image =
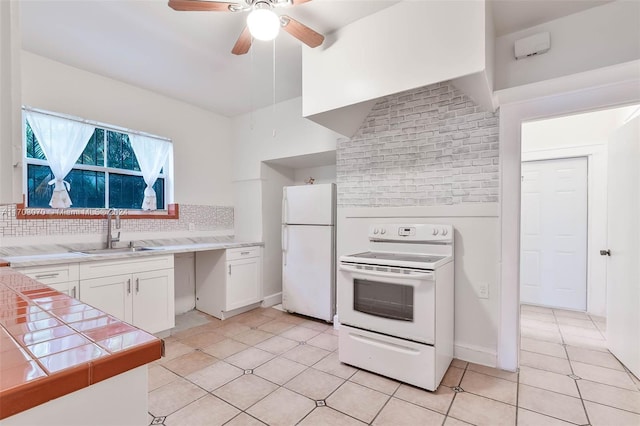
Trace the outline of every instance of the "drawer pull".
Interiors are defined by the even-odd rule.
[[[50,273],[48,274],[44,274],[36,275],[35,278],[38,279],[53,278],[57,278],[59,275],[59,273]]]
[[[136,278],[136,293],[139,293],[139,278]]]
[[[241,252],[241,255],[246,255],[250,254],[250,251],[245,251]]]
[[[231,275],[231,265],[228,265],[228,274]]]
[[[131,279],[128,279],[127,282],[127,293],[130,294],[131,294]]]
[[[76,286],[73,286],[72,291],[72,296],[73,298],[77,298],[76,291]]]

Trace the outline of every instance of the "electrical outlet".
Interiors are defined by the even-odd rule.
[[[489,297],[489,287],[487,283],[482,283],[478,285],[478,297],[484,299],[488,299]]]

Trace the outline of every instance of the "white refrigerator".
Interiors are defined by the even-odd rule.
[[[284,187],[282,205],[283,300],[282,304],[284,310],[332,322],[335,311],[335,246],[336,188],[335,184],[315,184],[309,185]]]

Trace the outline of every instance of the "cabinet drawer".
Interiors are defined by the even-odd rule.
[[[79,291],[78,293],[79,283],[76,281],[73,282],[67,282],[63,283],[49,284],[49,288],[50,287],[55,290],[63,293],[75,298],[79,299]]]
[[[254,247],[249,247],[230,249],[226,249],[226,260],[235,260],[247,258],[260,257],[260,246],[252,246]]]
[[[172,269],[174,265],[173,255],[151,255],[149,256],[141,256],[131,259],[118,259],[102,261],[85,262],[80,265],[80,277],[82,280],[96,278],[149,271],[165,269]]]
[[[48,285],[76,281],[79,279],[79,265],[75,263],[73,264],[68,264],[52,265],[37,267],[15,268],[20,272],[42,283]]]

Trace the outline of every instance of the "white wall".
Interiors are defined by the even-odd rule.
[[[488,111],[495,111],[497,107],[497,102],[493,97],[494,80],[495,56],[495,30],[493,20],[493,6],[490,2],[485,2],[485,22],[484,35],[485,57],[485,65],[483,70],[479,72],[454,79],[452,83],[478,104]]]
[[[227,118],[171,98],[76,68],[24,51],[22,57],[22,102],[26,105],[137,130],[171,138],[174,144],[175,203],[207,205],[231,205],[233,201],[231,177],[232,173],[231,154],[231,121]]]
[[[304,115],[309,116],[415,88],[481,71],[485,68],[485,2],[468,0],[458,1],[411,1],[403,1],[350,24],[330,36],[324,46],[316,49],[303,49],[303,87]]]
[[[263,241],[262,206],[262,181],[259,177],[255,179],[233,181],[234,195],[234,234],[237,240],[242,241]]]
[[[638,109],[640,105],[633,105],[623,107],[585,113],[523,123],[522,132],[522,153],[553,149],[591,145],[601,145],[607,143],[612,132],[619,127]]]
[[[294,184],[294,171],[289,167],[263,163],[266,161],[318,153],[325,153],[336,149],[336,141],[339,135],[302,117],[302,98],[296,98],[275,105],[233,118],[233,170],[235,202],[235,234],[238,239],[265,241],[265,246],[263,252],[264,260],[263,280],[266,303],[279,303],[278,298],[281,292],[281,213],[282,187]]]
[[[587,284],[587,312],[601,316],[606,316],[606,258],[599,255],[599,250],[607,247],[607,142],[612,132],[623,124],[640,106],[634,105],[624,107],[525,123],[522,126],[522,160],[527,161],[579,157],[587,157],[588,165],[588,206],[587,257],[588,261]]]
[[[495,89],[498,90],[559,77],[640,59],[640,1],[616,1],[497,38],[495,48]],[[514,41],[541,32],[551,33],[551,48],[547,53],[519,60],[514,57]]]
[[[338,134],[304,118],[302,114],[302,98],[295,98],[277,104],[273,107],[267,107],[233,118],[233,159],[234,163],[233,172],[234,180],[255,179],[261,176],[261,161],[292,157],[335,150]]]
[[[293,169],[294,173],[294,185],[304,185],[310,177],[314,178],[314,184],[336,183],[336,165],[330,165],[328,166],[322,166],[305,168]]]
[[[0,2],[0,203],[13,203],[21,201],[21,176],[20,169],[14,169],[13,165],[20,157],[22,124],[21,126],[20,103],[21,99],[20,86],[20,35],[19,2]]]

